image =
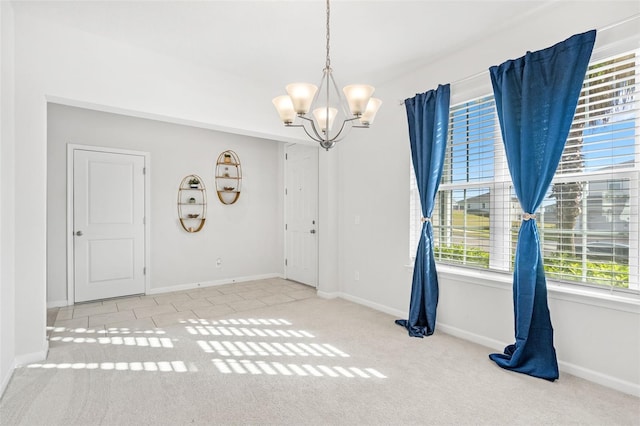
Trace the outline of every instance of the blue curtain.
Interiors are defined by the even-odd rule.
[[[523,218],[518,236],[513,279],[513,292],[515,323],[515,343],[506,347],[503,354],[491,354],[490,358],[503,368],[550,380],[558,379],[558,367],[553,341],[553,333],[547,301],[547,291],[539,238],[534,214],[543,200],[558,165],[573,118],[595,39],[595,31],[576,35],[552,47],[536,52],[528,52],[526,56],[489,68],[509,168],[517,197],[523,210]]]
[[[450,85],[447,84],[405,100],[408,122],[412,157],[422,209],[423,223],[414,266],[409,315],[407,320],[395,320],[396,324],[406,327],[410,336],[421,337],[433,334],[435,328],[438,297],[438,284],[433,246],[433,230],[431,219],[436,195],[443,169],[449,117]]]

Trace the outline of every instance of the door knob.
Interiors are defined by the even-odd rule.
[[[76,232],[75,235],[78,236],[82,236],[83,234],[84,233],[80,230]]]
[[[314,229],[310,230],[311,235],[312,234],[315,234],[317,232],[315,231],[317,230]]]

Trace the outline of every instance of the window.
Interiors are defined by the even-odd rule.
[[[640,103],[640,59],[636,50],[628,53],[592,62],[587,72],[572,125],[558,169],[544,201],[536,214],[547,277],[554,280],[622,289],[640,290],[639,277],[639,245]],[[446,158],[433,216],[435,257],[437,262],[511,272],[522,212],[511,183],[501,138],[493,96],[488,95],[454,105],[450,108],[449,131]],[[412,170],[411,197],[411,255],[414,256],[420,227],[420,205]]]

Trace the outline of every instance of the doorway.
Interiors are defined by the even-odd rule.
[[[315,287],[317,287],[318,275],[318,148],[297,144],[292,144],[285,147],[285,278]]]
[[[67,170],[68,176],[67,198],[68,244],[67,254],[68,282],[68,303],[73,303],[145,293],[148,281],[147,261],[148,207],[147,153],[76,145],[69,145],[67,150],[68,156]]]

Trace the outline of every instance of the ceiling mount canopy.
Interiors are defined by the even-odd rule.
[[[301,127],[310,138],[318,143],[327,150],[335,146],[336,142],[344,138],[352,127],[368,129],[383,101],[372,97],[375,87],[358,83],[343,87],[344,98],[341,94],[332,74],[330,54],[330,3],[326,0],[326,59],[320,86],[308,83],[291,83],[286,86],[287,95],[278,96],[272,101],[277,110],[281,120],[286,127]]]

